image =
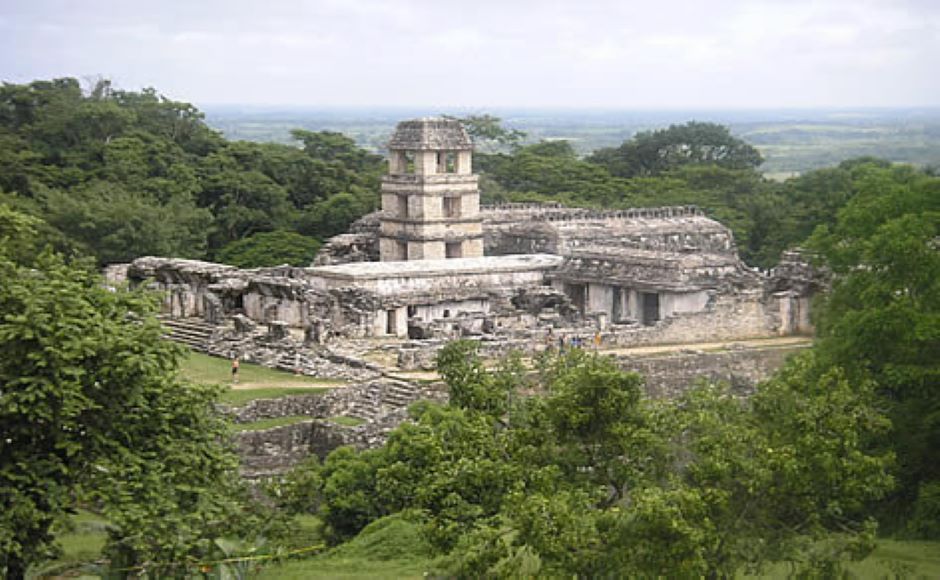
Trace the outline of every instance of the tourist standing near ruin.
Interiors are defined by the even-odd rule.
[[[238,357],[235,357],[232,361],[231,369],[232,379],[232,383],[238,383],[238,375],[240,363]]]

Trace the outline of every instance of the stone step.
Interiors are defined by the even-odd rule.
[[[172,333],[177,333],[182,334],[204,336],[211,336],[214,332],[210,330],[199,329],[195,328],[179,327],[171,326],[164,325],[164,328]]]
[[[315,366],[314,360],[307,356],[302,354],[289,354],[285,353],[278,357],[278,358],[274,365],[276,369],[288,372],[302,371],[305,367],[310,368]]]
[[[203,341],[185,340],[174,339],[167,336],[167,339],[187,347],[194,350],[202,352],[207,352],[208,347]]]
[[[190,331],[171,330],[165,334],[173,338],[177,338],[186,339],[186,338],[203,341],[206,341],[210,339],[212,335],[210,334],[199,333]]]
[[[413,399],[399,398],[386,398],[383,402],[386,406],[397,408],[406,407],[410,405],[413,401]]]
[[[410,386],[406,386],[391,385],[386,388],[386,394],[396,394],[404,396],[415,396],[417,393],[415,389],[409,385]]]
[[[349,416],[364,420],[370,422],[374,420],[376,415],[376,409],[373,407],[355,405],[345,413],[348,417]]]
[[[165,317],[160,317],[161,323],[166,331],[165,338],[185,345],[196,350],[204,351],[207,350],[209,340],[217,328],[200,319],[177,319]]]
[[[183,338],[190,338],[202,340],[208,340],[213,334],[184,329],[177,329],[170,329],[169,336]]]
[[[414,391],[388,390],[381,394],[383,399],[388,398],[401,398],[408,399],[413,398],[417,395]]]
[[[204,328],[212,330],[218,327],[199,318],[177,318],[163,317],[159,319],[163,324],[180,327]]]

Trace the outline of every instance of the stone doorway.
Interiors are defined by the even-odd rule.
[[[397,315],[397,311],[393,309],[387,311],[386,329],[386,333],[393,336],[398,334]]]
[[[585,314],[585,308],[587,301],[587,284],[567,284],[565,287],[565,293],[571,301],[573,306],[583,315]]]
[[[660,302],[658,293],[650,293],[642,292],[640,295],[642,324],[649,326],[655,325],[660,319]]]
[[[616,285],[613,289],[613,295],[611,313],[611,322],[615,323],[623,320],[623,300],[624,296],[623,289]]]

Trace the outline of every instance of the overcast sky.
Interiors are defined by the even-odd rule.
[[[904,106],[940,106],[940,0],[464,0],[147,0],[1,0],[0,5],[0,79],[11,83],[63,76],[111,78],[117,86],[131,90],[151,85],[169,97],[202,105],[223,103],[367,106],[500,107],[724,108]]]

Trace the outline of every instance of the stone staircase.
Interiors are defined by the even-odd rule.
[[[205,352],[212,336],[218,327],[198,318],[178,318],[160,317],[160,321],[167,332],[163,337],[188,346],[195,350]]]
[[[415,386],[408,382],[397,380],[387,380],[380,383],[376,382],[368,385],[354,403],[347,414],[370,422],[375,420],[380,414],[406,407],[419,398],[419,392]]]
[[[282,371],[294,373],[302,373],[305,368],[313,368],[316,364],[313,358],[305,354],[298,352],[293,353],[285,352],[278,356],[277,360],[273,366],[277,369]]]
[[[420,396],[414,385],[404,381],[389,381],[385,390],[382,402],[387,406],[395,408],[406,407],[416,400]]]

